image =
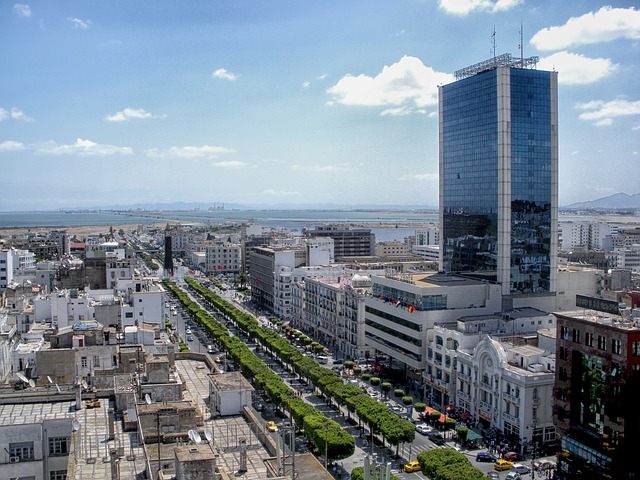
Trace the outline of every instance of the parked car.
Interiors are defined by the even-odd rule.
[[[527,475],[530,473],[530,469],[531,468],[526,465],[520,463],[516,463],[510,468],[510,472],[515,472],[521,475]]]
[[[421,470],[419,462],[415,461],[413,461],[404,465],[404,470],[409,473],[416,472]]]
[[[494,469],[498,471],[502,471],[509,470],[513,464],[513,463],[507,460],[502,459],[498,459],[495,463],[494,465]]]
[[[423,435],[427,435],[433,431],[433,428],[423,423],[421,424],[416,425],[416,431],[421,434]]]
[[[497,458],[496,456],[487,452],[478,452],[476,456],[476,461],[479,462],[494,462],[498,459]]]
[[[489,478],[491,480],[500,480],[499,474],[495,472],[492,471],[487,473],[487,478]]]
[[[512,462],[521,460],[525,460],[525,456],[519,453],[514,451],[509,451],[511,452],[508,452],[503,455],[503,459],[508,460]]]
[[[520,474],[516,472],[509,472],[505,478],[505,480],[522,480],[522,478]]]
[[[187,338],[188,343],[189,342],[192,342],[194,340],[192,336],[190,334]]]

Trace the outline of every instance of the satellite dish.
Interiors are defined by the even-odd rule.
[[[85,390],[88,389],[88,386],[86,381],[84,380],[82,380],[81,384],[82,386]]]
[[[25,383],[29,383],[29,379],[26,376],[19,372],[17,372],[16,375],[21,381]]]
[[[192,429],[188,431],[188,435],[190,439],[193,443],[197,445],[201,443],[203,441],[202,440],[200,436],[195,430]]]
[[[53,381],[51,377],[49,376],[47,376],[47,379],[50,384],[53,384]]]
[[[205,428],[204,431],[205,436],[207,440],[207,441],[211,443],[213,439],[213,433],[211,429],[209,428]]]
[[[149,393],[145,394],[145,402],[149,405],[151,405],[153,403],[151,398],[149,394],[147,394]]]
[[[61,390],[58,384],[55,384],[55,386],[57,390],[58,393],[61,393]]]
[[[72,423],[72,430],[75,431],[79,430],[81,425],[80,424],[77,420],[74,419]]]
[[[35,387],[35,383],[34,380],[30,379],[29,378],[28,383],[31,388]]]

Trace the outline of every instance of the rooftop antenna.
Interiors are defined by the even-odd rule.
[[[495,59],[496,55],[496,35],[495,24],[493,30],[491,37],[492,57],[493,58]]]
[[[520,60],[521,66],[524,66],[524,59],[523,50],[524,46],[523,41],[523,26],[522,21],[521,19],[520,32],[519,30],[520,38],[520,42],[519,46],[520,54]]]

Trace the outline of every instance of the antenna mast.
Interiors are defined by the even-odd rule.
[[[493,30],[491,37],[492,55],[492,56],[495,60],[496,54],[496,37],[495,24]]]
[[[520,56],[521,64],[524,65],[524,61],[523,50],[524,47],[523,42],[523,26],[522,21],[521,19],[520,32],[520,46],[519,44],[520,50]]]

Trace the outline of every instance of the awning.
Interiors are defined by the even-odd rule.
[[[482,439],[482,436],[474,431],[470,429],[467,432],[467,439],[468,441],[472,441]]]

